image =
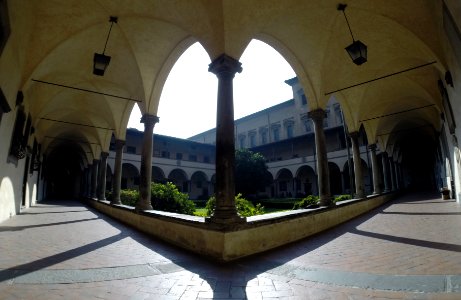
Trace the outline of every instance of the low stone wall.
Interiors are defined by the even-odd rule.
[[[307,237],[340,224],[375,208],[392,199],[394,194],[384,194],[376,196],[371,196],[365,199],[344,201],[331,208],[323,207],[316,209],[308,209],[269,214],[258,216],[248,217],[246,223],[225,227],[214,223],[205,222],[205,218],[158,211],[145,211],[141,213],[135,213],[133,207],[121,205],[112,205],[107,201],[99,201],[92,199],[87,199],[88,204],[103,213],[112,217],[141,231],[186,249],[219,261],[229,261],[275,248]]]

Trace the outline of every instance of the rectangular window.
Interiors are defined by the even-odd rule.
[[[127,148],[126,152],[130,154],[136,154],[136,147],[132,146],[127,146],[126,150]]]
[[[274,127],[273,130],[273,137],[275,142],[280,140],[280,132],[279,127]]]
[[[326,110],[325,113],[325,117],[323,121],[323,127],[325,128],[329,127],[329,118],[330,114],[328,110]]]
[[[301,97],[301,101],[302,105],[306,105],[307,103],[307,99],[304,93],[303,95],[302,93]]]
[[[261,137],[261,143],[263,144],[267,144],[267,131],[263,131],[260,133]]]
[[[170,154],[169,151],[162,151],[161,153],[161,157],[164,158],[170,158]]]
[[[287,138],[292,138],[293,136],[293,126],[294,128],[293,124],[289,124],[286,126],[287,134]]]
[[[337,104],[334,104],[334,110],[336,121],[338,125],[343,124],[343,120],[341,110],[339,103],[335,103]]]
[[[255,147],[256,145],[256,136],[257,135],[253,134],[251,135],[250,136],[250,147]]]
[[[183,158],[183,154],[181,153],[176,153],[176,159],[178,160],[182,160]]]
[[[204,163],[210,163],[210,159],[209,156],[204,156]]]
[[[190,154],[189,157],[189,161],[193,161],[196,162],[197,160],[197,156],[195,155]]]
[[[246,137],[242,135],[240,136],[239,137],[239,143],[240,149],[244,149],[246,145],[245,144]]]

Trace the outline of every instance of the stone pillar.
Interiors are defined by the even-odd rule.
[[[233,79],[236,73],[242,71],[241,63],[226,54],[222,54],[209,65],[209,71],[217,75],[218,81],[217,109],[216,132],[216,188],[215,192],[216,198],[216,204],[214,212],[208,221],[221,224],[229,224],[241,222],[246,220],[238,215],[235,202],[235,177],[234,179],[235,159],[234,117],[233,100]]]
[[[389,192],[391,188],[390,179],[389,165],[387,152],[382,152],[382,161],[383,169],[384,187],[384,192]]]
[[[355,187],[356,189],[355,194],[355,198],[359,199],[365,197],[364,189],[364,185],[362,169],[362,165],[360,156],[360,152],[358,139],[359,133],[357,132],[352,132],[350,134],[353,153],[353,158],[355,181]]]
[[[149,210],[153,209],[151,202],[151,187],[152,167],[153,145],[153,131],[155,123],[159,123],[159,119],[157,116],[146,114],[141,118],[141,122],[144,123],[145,128],[143,138],[143,144],[141,156],[140,179],[139,192],[140,190],[140,198],[136,206],[136,211]]]
[[[374,195],[381,194],[382,192],[380,185],[379,175],[378,164],[376,153],[376,148],[377,148],[376,144],[372,144],[368,146],[371,151],[371,162],[372,168],[373,188],[373,193]]]
[[[88,164],[86,171],[87,175],[86,180],[86,191],[85,195],[87,198],[91,198],[91,194],[92,178],[92,165],[90,164]]]
[[[394,162],[394,172],[395,176],[394,174],[395,180],[395,189],[398,190],[400,189],[400,178],[398,168],[399,167],[399,163],[398,162]]]
[[[107,158],[109,154],[108,152],[102,152],[101,155],[100,165],[99,174],[98,194],[98,199],[101,200],[105,200],[106,183],[107,163]]]
[[[98,170],[99,160],[97,159],[93,159],[92,175],[91,188],[91,198],[97,198],[97,192],[98,174]]]
[[[391,190],[394,191],[396,190],[396,181],[394,169],[394,165],[392,156],[391,156],[388,158],[389,162],[389,170],[391,181]]]
[[[123,151],[125,143],[125,141],[123,140],[116,139],[115,142],[115,152],[114,175],[113,180],[112,197],[111,204],[121,204],[120,195],[121,185],[122,171]]]
[[[329,173],[327,153],[325,137],[323,126],[323,121],[326,116],[325,110],[321,109],[316,109],[308,113],[309,118],[313,119],[314,126],[315,138],[317,161],[316,161],[318,177],[318,186],[320,202],[320,205],[325,206],[334,206],[334,204],[330,191]]]

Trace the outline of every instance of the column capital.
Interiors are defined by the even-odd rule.
[[[359,132],[357,131],[352,131],[354,132],[349,132],[349,134],[350,138],[354,139],[358,139],[359,135]]]
[[[101,159],[104,159],[108,157],[109,155],[109,153],[107,152],[101,152]]]
[[[368,147],[371,151],[375,152],[377,148],[377,145],[375,144],[372,144],[368,145]]]
[[[210,64],[209,63],[209,67],[208,71],[213,73],[219,78],[233,78],[238,71],[239,74],[242,70],[241,63],[237,60],[232,57],[227,55],[228,54],[223,54],[219,56]]]
[[[307,114],[309,118],[311,118],[314,122],[318,122],[322,121],[323,123],[323,120],[326,116],[326,111],[320,108],[308,112]]]
[[[93,165],[98,164],[99,163],[99,159],[94,158],[93,161]]]
[[[122,147],[126,144],[126,141],[125,140],[117,139],[116,138],[114,145],[115,143],[115,147],[117,147],[115,148]]]
[[[159,117],[154,115],[148,114],[144,114],[141,118],[140,122],[145,124],[145,126],[151,125],[155,124],[159,122]]]

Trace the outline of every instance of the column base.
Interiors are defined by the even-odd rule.
[[[139,201],[135,207],[135,212],[139,212],[147,210],[153,210],[153,208],[151,204],[149,203],[147,203]]]
[[[114,201],[114,199],[109,203],[112,205],[121,205],[122,203],[120,199],[115,199]]]
[[[355,197],[355,199],[361,199],[366,197],[365,194],[359,193],[361,194],[356,194]]]
[[[337,205],[333,202],[333,198],[330,196],[324,198],[320,198],[319,205],[322,206],[333,207]]]
[[[232,208],[224,208],[217,210],[216,209],[211,217],[205,219],[206,223],[225,224],[238,224],[245,223],[246,221],[246,217],[241,217],[237,212],[235,207],[230,207]]]

